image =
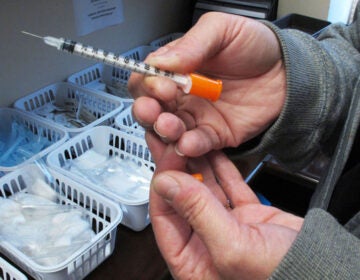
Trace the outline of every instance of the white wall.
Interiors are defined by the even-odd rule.
[[[316,18],[320,19],[327,20],[330,0],[279,0],[278,7],[278,18],[291,13],[295,13]],[[342,1],[344,0],[339,0]]]
[[[353,7],[355,7],[356,1],[352,0],[330,0],[330,5],[328,19],[331,22],[337,22],[348,23],[350,18],[350,12]]]
[[[45,45],[39,40],[21,34],[21,29],[42,35],[50,35],[58,37],[67,37],[97,47],[118,52],[122,52],[140,45],[145,44],[158,37],[177,31],[183,31],[184,25],[184,13],[190,2],[185,0],[153,0],[149,1],[137,0],[123,0],[125,20],[122,24],[104,29],[82,37],[78,38],[76,34],[71,0],[8,0],[1,1],[0,16],[0,34],[1,38],[0,51],[0,106],[7,106],[11,104],[17,99],[46,85],[63,80],[70,75],[95,63],[84,59],[59,52],[52,48]]]

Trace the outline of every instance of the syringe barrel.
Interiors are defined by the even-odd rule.
[[[70,40],[66,40],[63,44],[62,50],[75,54],[101,62],[105,64],[135,72],[146,75],[167,77],[171,79],[175,82],[180,86],[185,89],[189,83],[189,79],[187,75],[183,75],[175,73],[170,71],[162,70],[156,67],[150,65],[146,63],[135,60],[131,58],[118,55],[110,52],[106,52],[103,50],[94,48],[90,46],[85,46],[79,43]],[[189,91],[185,92],[188,93]]]
[[[85,46],[70,40],[64,40],[61,49],[74,54],[101,62],[108,65],[124,69],[146,75],[155,76],[160,76],[168,78],[172,80],[186,93],[188,93],[215,101],[219,98],[222,90],[222,82],[219,80],[213,80],[203,76],[196,74],[185,75],[159,69],[146,63],[137,61],[128,57],[117,55],[110,52],[106,52],[103,50],[94,48],[90,46]]]

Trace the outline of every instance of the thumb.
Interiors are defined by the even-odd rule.
[[[153,178],[152,186],[156,193],[171,204],[175,210],[191,227],[205,244],[211,254],[215,256],[220,251],[221,252],[229,246],[229,238],[230,236],[238,226],[236,220],[207,187],[202,183],[192,177],[191,175],[177,171],[166,171],[159,174]]]
[[[172,42],[149,55],[146,61],[150,64],[155,65],[163,69],[183,73],[188,73],[197,70],[207,61],[217,53],[218,53],[222,46],[224,39],[224,34],[226,34],[227,24],[221,24],[222,19],[219,15],[219,20],[215,21],[208,16],[204,16],[199,19],[196,25],[191,28],[184,36]]]

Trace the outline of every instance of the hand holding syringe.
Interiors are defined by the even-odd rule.
[[[99,61],[105,64],[139,73],[146,75],[167,77],[174,81],[184,92],[214,101],[216,101],[220,96],[222,89],[222,81],[210,79],[201,75],[193,73],[185,75],[163,70],[145,63],[141,62],[109,52],[89,46],[85,46],[80,43],[75,42],[71,40],[61,38],[57,38],[49,36],[42,37],[28,32],[22,31],[22,33],[28,35],[42,39],[45,43],[58,49],[72,54],[76,54],[81,56],[87,58]]]

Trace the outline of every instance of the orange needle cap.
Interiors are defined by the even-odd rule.
[[[193,177],[199,181],[202,182],[204,181],[204,179],[201,173],[196,173],[192,174]]]
[[[189,74],[192,84],[192,86],[189,92],[190,94],[198,96],[204,98],[206,98],[214,102],[218,100],[221,94],[222,90],[222,81],[220,80],[214,80],[198,74]]]

